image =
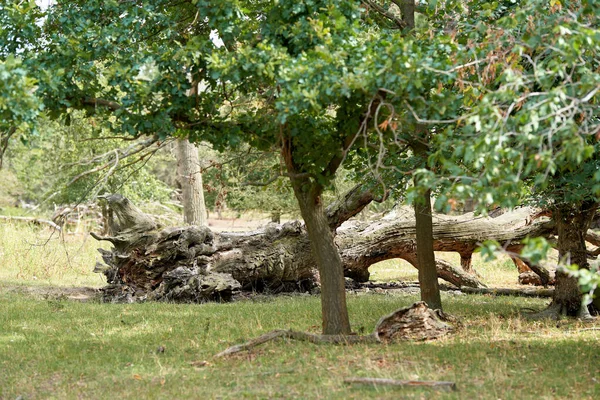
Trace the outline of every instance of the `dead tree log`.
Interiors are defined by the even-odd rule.
[[[197,302],[214,299],[227,299],[240,289],[281,291],[293,289],[307,290],[318,280],[306,233],[302,223],[271,224],[257,231],[240,233],[213,233],[208,228],[195,226],[162,228],[125,198],[118,194],[105,197],[109,207],[109,236],[93,235],[96,239],[110,241],[114,247],[110,250],[99,250],[105,263],[97,265],[96,271],[106,274],[109,285],[104,291],[106,300],[131,301],[148,299]],[[362,281],[368,279],[368,267],[377,262],[393,258],[403,258],[417,267],[415,252],[415,224],[411,213],[401,212],[373,223],[346,223],[337,229],[336,241],[347,275]],[[518,245],[525,236],[544,236],[553,230],[548,220],[539,219],[532,222],[526,219],[533,210],[521,209],[496,218],[455,217],[436,215],[434,219],[434,247],[436,251],[473,252],[480,241],[495,239],[509,246]],[[457,286],[480,287],[484,286],[476,277],[442,260],[437,260],[438,276]],[[339,208],[363,208],[369,199],[356,193],[336,203]],[[341,219],[356,213],[352,210],[329,210],[332,229],[339,225]],[[352,201],[351,196],[356,196],[357,201]]]

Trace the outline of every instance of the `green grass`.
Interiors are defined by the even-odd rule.
[[[320,325],[319,297],[299,296],[262,297],[230,304],[185,305],[154,303],[124,305],[75,302],[46,289],[57,286],[101,286],[104,282],[92,271],[98,242],[80,235],[51,236],[47,229],[0,224],[0,399],[13,399],[130,398],[168,399],[175,398],[320,398],[324,399],[401,398],[519,399],[536,398],[600,398],[600,330],[582,330],[591,326],[576,321],[532,322],[519,317],[521,308],[543,309],[549,301],[538,299],[442,294],[445,309],[462,321],[455,334],[447,338],[432,342],[347,346],[319,345],[290,341],[269,342],[251,352],[214,360],[213,355],[229,346],[252,338],[273,329],[288,328],[318,333]],[[352,326],[356,332],[370,333],[380,317],[419,299],[415,296],[391,290],[388,294],[361,293],[348,295]],[[348,386],[343,383],[345,377],[368,377],[455,381],[459,389],[454,393],[435,393],[420,389]],[[475,260],[475,267],[484,281],[502,286],[516,280],[516,269],[508,259],[485,264]],[[393,260],[371,267],[375,277],[416,279],[416,269]],[[156,351],[164,345],[164,353]]]
[[[42,228],[17,222],[15,223],[0,223],[0,284],[9,285],[23,285],[82,286],[101,287],[106,283],[101,276],[92,272],[96,260],[102,259],[96,249],[108,245],[96,241],[87,234],[59,234],[48,228]]]
[[[41,300],[17,293],[2,293],[0,299],[0,398],[13,399],[20,395],[27,399],[40,398],[229,398],[430,398],[434,395],[425,390],[345,386],[342,381],[346,377],[377,377],[401,379],[448,380],[457,382],[458,393],[435,393],[435,398],[520,398],[598,398],[600,391],[597,380],[600,375],[600,331],[582,331],[577,321],[564,324],[531,322],[518,317],[520,307],[542,308],[546,302],[538,299],[494,298],[483,296],[443,296],[447,311],[460,318],[463,324],[452,337],[433,342],[340,346],[281,341],[268,343],[251,352],[224,359],[214,359],[213,355],[229,346],[276,328],[289,328],[317,332],[319,323],[319,298],[310,296],[278,297],[261,301],[246,301],[228,304],[183,305],[156,303],[127,305],[80,303],[56,299]],[[414,296],[365,294],[348,296],[353,328],[370,331],[379,317],[416,300]],[[164,353],[156,352],[160,345],[165,347]]]

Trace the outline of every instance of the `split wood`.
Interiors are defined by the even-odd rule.
[[[445,381],[427,381],[405,380],[398,380],[378,378],[347,378],[343,381],[348,384],[359,384],[382,385],[405,387],[430,388],[440,390],[457,390],[455,382]]]

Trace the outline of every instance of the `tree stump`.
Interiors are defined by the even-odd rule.
[[[428,308],[425,302],[418,302],[409,307],[398,310],[387,316],[382,317],[377,324],[374,333],[377,340],[386,343],[408,340],[426,340],[437,339],[450,333],[453,329],[450,325],[442,321],[442,317],[437,310],[432,310]]]

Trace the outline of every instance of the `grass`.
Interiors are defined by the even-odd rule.
[[[92,272],[95,264],[95,260],[100,260],[100,255],[96,249],[108,245],[96,241],[87,234],[69,234],[61,235],[48,228],[42,228],[17,222],[17,223],[0,223],[0,285],[23,285],[80,286],[101,287],[106,283],[100,275]]]
[[[126,305],[73,302],[60,295],[30,295],[14,287],[102,285],[100,278],[91,272],[98,243],[75,235],[55,239],[44,229],[10,225],[0,225],[0,399],[23,399],[128,398],[168,399],[173,398],[314,398],[318,399],[407,398],[513,399],[600,398],[600,332],[578,321],[534,322],[522,318],[518,312],[523,308],[543,309],[548,300],[538,299],[442,294],[445,310],[460,319],[461,324],[452,336],[433,342],[346,346],[320,345],[289,341],[270,342],[250,352],[223,359],[214,359],[213,355],[231,345],[244,341],[273,329],[288,328],[318,333],[320,325],[319,297],[299,295],[257,298],[230,304],[187,305],[152,303]],[[357,332],[370,333],[380,317],[417,300],[416,296],[390,290],[386,293],[348,294],[348,302],[352,325]],[[459,391],[451,393],[383,387],[346,386],[342,380],[347,377],[367,377],[456,381]],[[516,281],[517,271],[510,261],[502,260],[484,266],[476,260],[475,266],[485,282],[500,281],[499,286]],[[394,268],[395,260],[373,267],[375,278],[396,275],[416,279],[413,268]]]
[[[425,390],[346,386],[341,382],[347,376],[456,381],[459,391],[454,393],[436,393],[435,398],[598,398],[600,391],[597,379],[600,374],[600,331],[581,331],[580,322],[561,324],[524,321],[517,313],[521,307],[542,308],[546,302],[538,299],[494,298],[483,296],[444,296],[445,308],[464,322],[455,335],[439,341],[388,345],[334,346],[282,341],[268,343],[250,353],[243,353],[227,359],[213,359],[213,355],[229,346],[273,329],[286,327],[316,332],[319,325],[319,298],[311,296],[287,296],[228,304],[185,305],[154,303],[128,305],[80,303],[56,299],[38,299],[15,293],[2,293],[0,299],[0,399],[25,398],[188,398],[428,398],[433,395]],[[415,296],[366,294],[349,296],[349,308],[354,329],[370,331],[379,317],[418,300]],[[161,345],[165,352],[156,352]]]

